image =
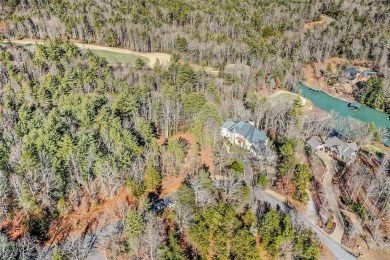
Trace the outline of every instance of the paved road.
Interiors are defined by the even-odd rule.
[[[289,212],[290,215],[298,221],[302,223],[307,227],[312,229],[316,234],[319,240],[332,252],[336,259],[345,260],[352,260],[357,258],[354,256],[341,246],[338,242],[333,239],[327,234],[323,232],[320,228],[313,224],[305,217],[301,214],[290,210],[280,201],[274,197],[266,193],[258,187],[254,187],[254,194],[256,197],[258,199],[269,203],[272,207],[277,208],[284,212]]]
[[[304,224],[308,228],[312,229],[316,234],[319,240],[332,252],[336,259],[352,260],[357,258],[348,251],[342,247],[340,242],[335,240],[327,234],[315,224],[306,216],[304,214],[289,210],[279,198],[272,196],[256,186],[253,186],[252,182],[253,180],[253,171],[249,164],[245,164],[245,181],[249,187],[253,187],[254,196],[258,199],[262,201],[268,202],[272,207],[282,210],[284,212],[288,211],[290,215],[298,221]],[[239,154],[237,158],[243,159]]]

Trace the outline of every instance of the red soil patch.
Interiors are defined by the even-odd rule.
[[[316,26],[324,24],[330,24],[333,20],[332,18],[326,15],[321,14],[320,16],[320,20],[318,21],[306,23],[304,25],[304,31],[309,30],[315,27]]]
[[[213,151],[211,147],[204,147],[206,148],[202,148],[200,152],[200,162],[206,166],[207,167],[208,167],[210,173],[213,174],[214,172],[214,156]]]
[[[10,240],[15,240],[22,236],[25,232],[26,231],[24,226],[23,225],[24,219],[25,221],[27,217],[22,211],[18,211],[12,218],[13,219],[7,219],[4,221],[0,223],[0,231],[6,231],[9,236]]]
[[[6,30],[8,27],[8,23],[4,21],[1,21],[0,24],[0,32],[2,32],[6,31]]]
[[[336,260],[336,258],[330,250],[325,246],[324,245],[321,249],[321,251],[320,260]]]
[[[190,162],[193,162],[196,158],[195,154],[199,151],[195,151],[196,147],[196,142],[194,134],[190,133],[177,133],[171,137],[177,139],[181,138],[185,139],[189,145],[189,149],[186,160],[186,163],[181,170],[179,176],[172,176],[164,177],[162,181],[162,191],[160,196],[163,197],[174,192],[178,190],[184,181],[186,176],[186,170],[188,166],[192,166],[194,164]],[[199,154],[199,162],[202,166],[203,163],[208,169],[212,174],[214,170],[213,160],[214,162],[214,156],[211,147],[205,147],[200,150]],[[157,141],[160,146],[165,143],[166,139],[163,134]]]
[[[178,190],[184,181],[186,176],[185,166],[184,164],[184,168],[179,172],[181,173],[177,176],[168,176],[163,178],[161,188],[162,186],[162,191],[160,195],[162,197],[164,197]],[[174,135],[171,137],[177,139],[181,138],[185,139],[188,142],[189,146],[189,151],[186,159],[188,159],[192,154],[193,156],[193,150],[195,142],[195,139],[193,135],[189,133],[185,134],[178,133]],[[166,141],[165,135],[162,135],[157,141],[157,142],[160,146],[164,144]]]
[[[132,197],[127,189],[117,194],[114,198],[108,199],[104,199],[99,203],[95,203],[98,205],[93,205],[90,203],[90,199],[84,198],[80,206],[75,209],[71,212],[61,217],[52,224],[47,234],[49,239],[48,240],[47,245],[52,245],[62,241],[70,237],[79,237],[91,230],[95,230],[116,222],[121,218],[120,208],[122,204],[126,209],[131,208],[135,208],[137,205],[137,201]]]
[[[162,183],[162,191],[160,195],[162,197],[164,197],[178,190],[183,183],[185,179],[186,175],[186,173],[187,172],[183,171],[177,176],[171,176],[163,178]]]

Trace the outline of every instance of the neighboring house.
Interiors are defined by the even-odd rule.
[[[306,143],[307,143],[307,145],[311,147],[314,152],[316,152],[324,150],[330,154],[338,159],[343,161],[349,164],[354,162],[357,156],[358,147],[356,143],[346,143],[336,137],[332,137],[327,139],[322,143],[318,141],[315,137],[311,137]]]
[[[347,68],[345,71],[345,73],[348,79],[351,80],[355,80],[358,76],[360,73],[360,71],[354,68],[350,67],[351,68]]]
[[[269,139],[264,131],[259,130],[251,123],[243,121],[227,121],[222,124],[221,130],[221,135],[230,141],[230,142],[246,149],[256,156],[266,159],[273,157],[273,153],[267,146]]]
[[[312,137],[306,142],[308,146],[312,149],[313,152],[316,152],[324,150],[324,145],[314,137]]]
[[[375,77],[377,76],[377,72],[370,70],[365,70],[367,71],[363,71],[361,75],[363,76],[361,77]]]

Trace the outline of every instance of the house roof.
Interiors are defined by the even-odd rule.
[[[325,139],[324,145],[329,148],[330,148],[331,151],[336,152],[340,155],[346,158],[350,158],[355,154],[358,149],[358,147],[356,143],[345,143],[338,138],[337,137],[333,137],[326,140]]]
[[[369,70],[364,71],[362,72],[363,76],[366,76],[364,77],[369,76],[376,76],[377,74],[377,72],[375,71]]]
[[[357,151],[359,149],[356,143],[349,143],[349,147],[355,151]]]
[[[236,121],[225,121],[222,126],[222,128],[228,129],[230,128],[238,122]]]
[[[322,143],[318,141],[315,137],[311,137],[306,143],[314,150],[319,146],[323,144]]]
[[[357,147],[355,143],[350,143],[352,144],[344,144],[337,147],[338,153],[342,156],[348,158],[352,157],[355,153],[357,151]]]
[[[332,137],[327,139],[326,139],[324,143],[325,147],[332,147],[342,145],[345,143],[342,141],[337,137]]]
[[[226,128],[229,132],[233,132],[238,134],[242,136],[250,143],[262,142],[263,141],[268,140],[268,137],[267,137],[265,132],[259,130],[251,124],[247,122],[241,121],[227,121],[223,123],[222,128]]]
[[[352,76],[354,76],[359,73],[360,73],[360,71],[354,68],[350,67],[351,68],[348,68],[344,71],[347,71],[345,72]]]

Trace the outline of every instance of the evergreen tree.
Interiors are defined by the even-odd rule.
[[[180,51],[180,52],[184,52],[187,51],[187,45],[188,45],[187,41],[185,37],[182,37],[178,36],[175,41],[176,47],[176,49]]]
[[[60,249],[57,246],[54,250],[52,258],[52,260],[65,260],[65,258],[62,253]]]
[[[161,182],[161,176],[159,172],[153,167],[152,166],[148,166],[144,174],[144,184],[146,189],[149,190],[154,190],[158,188],[160,186]]]
[[[240,228],[235,233],[233,237],[231,252],[231,258],[234,259],[261,259],[260,256],[259,251],[256,246],[256,242],[255,239],[252,234],[250,234],[249,230],[245,228]]]
[[[291,139],[285,139],[281,147],[279,148],[280,158],[279,168],[279,172],[282,176],[285,175],[294,168],[296,163],[295,152],[296,141]]]
[[[180,246],[178,239],[174,233],[175,232],[169,231],[167,244],[163,247],[161,251],[161,255],[160,255],[162,259],[171,260],[185,260],[186,258],[181,247]]]
[[[140,197],[145,191],[145,187],[143,184],[143,183],[137,181],[133,178],[132,177],[128,177],[128,178],[126,181],[126,185],[129,189],[132,195],[136,197]]]
[[[306,230],[297,236],[296,247],[297,257],[299,257],[299,259],[312,260],[319,259],[320,255],[320,249],[316,243],[313,239],[313,234],[311,230]]]
[[[126,215],[125,224],[126,236],[127,234],[128,239],[133,240],[138,238],[143,232],[144,228],[144,224],[142,216],[140,211],[134,210],[129,210]]]
[[[295,186],[295,191],[293,195],[294,198],[306,204],[309,198],[307,193],[306,190],[309,186],[310,181],[313,179],[313,176],[308,165],[306,164],[298,164],[295,168],[293,181],[292,181]]]
[[[290,120],[294,120],[296,125],[299,126],[302,124],[302,120],[301,118],[303,114],[303,106],[301,97],[298,95],[296,99],[294,100],[293,105],[291,109],[288,113],[288,119]]]
[[[139,70],[143,68],[146,64],[144,60],[140,58],[136,58],[135,62],[134,66],[135,64],[135,69]]]
[[[378,77],[372,77],[364,84],[363,89],[363,91],[359,94],[358,98],[359,102],[376,109],[383,110],[385,109],[387,100],[384,89],[384,83],[382,79]]]

